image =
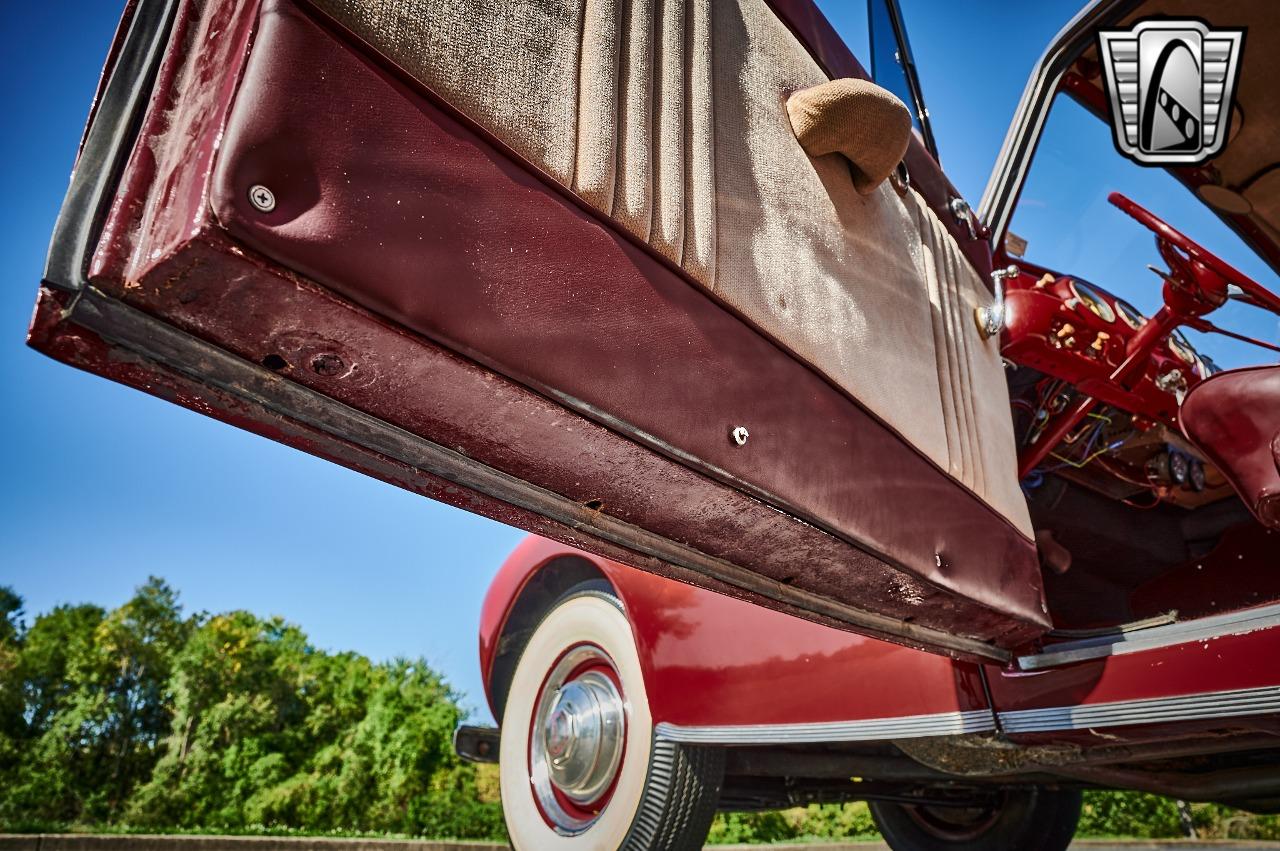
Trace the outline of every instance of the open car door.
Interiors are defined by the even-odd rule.
[[[917,132],[892,179],[855,188],[858,167],[840,153],[811,154],[798,142],[786,109],[790,95],[836,79],[868,77],[809,0],[469,2],[462,0],[137,0],[127,6],[54,238],[29,342],[49,355],[428,496],[656,571],[852,629],[952,655],[994,659],[1048,628],[1035,545],[1018,481],[1008,398],[996,341],[982,336],[973,313],[990,302],[990,254]],[[856,111],[846,117],[849,133],[866,132]]]

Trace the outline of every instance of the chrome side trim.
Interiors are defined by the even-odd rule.
[[[999,729],[1006,733],[1029,733],[1234,717],[1280,712],[1280,685],[1179,696],[1002,712],[998,713]],[[686,726],[660,721],[654,729],[658,738],[686,744],[735,745],[823,743],[865,741],[989,732],[998,729],[987,709],[922,715],[843,721],[787,724]]]
[[[1092,637],[1049,645],[1041,653],[1018,657],[1019,668],[1027,671],[1040,670],[1086,660],[1161,648],[1198,641],[1203,641],[1280,626],[1280,604],[1266,606],[1111,635]]]
[[[991,712],[986,709],[921,715],[844,721],[786,724],[707,726],[683,726],[661,721],[654,730],[659,738],[682,743],[730,745],[815,743],[882,740],[902,738],[949,735],[993,731],[995,727]]]
[[[1256,688],[1203,693],[1192,695],[1003,712],[997,713],[1002,729],[1008,733],[1026,733],[1221,718],[1280,712],[1280,685]]]

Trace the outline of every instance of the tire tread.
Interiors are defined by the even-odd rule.
[[[716,810],[724,768],[724,752],[718,749],[689,747],[655,737],[644,794],[629,833],[620,851],[695,851],[702,848]]]

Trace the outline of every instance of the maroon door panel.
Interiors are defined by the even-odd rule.
[[[857,543],[938,585],[1033,623],[1044,622],[1033,548],[1019,533],[831,386],[717,304],[667,266],[450,118],[348,52],[287,4],[270,4],[227,130],[213,189],[213,208],[231,233],[270,257],[370,308],[636,437]],[[248,187],[270,183],[278,206],[265,216],[251,205]],[[739,447],[728,437],[736,425],[748,426],[749,442]]]
[[[684,278],[682,272],[621,233],[439,103],[286,0],[183,0],[149,108],[100,233],[85,285],[43,298],[31,342],[50,354],[394,482],[642,567],[901,642],[972,658],[998,658],[1047,628],[1034,546],[981,501],[950,479],[854,402]],[[250,200],[259,185],[270,187],[275,206]],[[739,424],[750,430],[744,446],[729,439]]]

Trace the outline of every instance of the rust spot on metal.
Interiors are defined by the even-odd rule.
[[[331,353],[324,353],[314,357],[311,363],[312,370],[319,375],[327,377],[337,376],[345,372],[347,368],[345,363],[339,355]]]

